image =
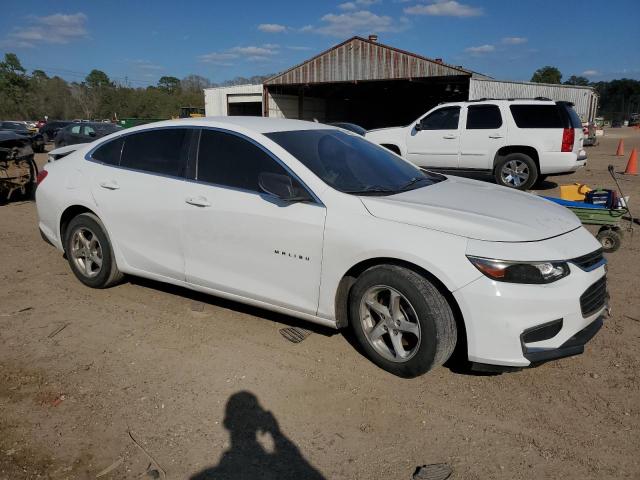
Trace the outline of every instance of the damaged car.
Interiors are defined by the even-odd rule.
[[[38,173],[38,169],[34,159],[34,154],[30,140],[21,135],[12,132],[4,131],[0,131],[0,204],[21,197],[28,197],[32,195],[35,188]]]

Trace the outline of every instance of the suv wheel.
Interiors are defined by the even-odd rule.
[[[351,325],[358,341],[369,358],[378,366],[396,375],[407,378],[416,377],[445,362],[453,352],[456,343],[457,333],[454,315],[446,299],[433,284],[416,272],[394,265],[383,265],[370,268],[361,275],[352,288],[349,298],[349,312]]]
[[[494,175],[496,182],[500,185],[521,190],[526,190],[532,187],[537,180],[538,176],[538,170],[532,158],[525,154],[521,153],[513,153],[507,155],[498,162],[495,168]]]
[[[107,288],[119,282],[123,276],[118,270],[108,236],[102,223],[96,215],[85,213],[77,216],[71,220],[67,228],[65,242],[65,250],[70,267],[77,278],[84,284],[93,288]]]

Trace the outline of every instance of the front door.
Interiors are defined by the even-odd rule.
[[[286,169],[270,154],[247,138],[220,130],[202,129],[198,151],[197,166],[193,181],[187,182],[187,190],[183,206],[186,278],[189,283],[311,314],[316,314],[319,294],[325,212],[325,207],[318,202],[287,203],[261,191],[258,182],[259,173],[265,172],[291,175],[294,186],[304,188],[294,175]]]
[[[421,167],[449,168],[454,169],[458,167],[459,147],[459,122],[460,106],[450,106],[433,110],[420,120],[419,124],[413,127],[407,136],[407,159]]]

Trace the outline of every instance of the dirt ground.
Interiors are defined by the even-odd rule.
[[[286,341],[278,331],[286,325],[304,325],[290,318],[177,288],[135,279],[109,290],[91,290],[77,282],[62,255],[39,238],[34,202],[17,202],[0,208],[0,479],[259,478],[410,479],[417,465],[445,462],[453,468],[452,479],[640,479],[640,225],[635,238],[627,236],[620,251],[608,255],[612,314],[584,354],[516,373],[493,376],[473,376],[441,367],[417,379],[405,380],[386,374],[363,357],[341,333],[304,324],[314,332],[299,345]],[[640,148],[640,130],[610,129],[599,146],[588,148],[589,166],[573,176],[550,178],[543,186],[544,194],[557,194],[555,182],[613,186],[606,170],[610,162],[623,171],[632,145]],[[640,216],[640,177],[624,177],[621,182],[632,208]],[[626,157],[613,156],[619,137],[625,137]]]

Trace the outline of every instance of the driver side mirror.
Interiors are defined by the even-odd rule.
[[[419,122],[415,124],[415,127],[414,127],[416,131],[421,131],[422,129],[422,124]]]
[[[297,192],[298,189],[294,187],[291,177],[287,175],[263,172],[259,174],[259,187],[265,192],[287,202],[298,202],[312,200],[305,192]]]
[[[92,131],[87,134],[91,137],[96,137],[96,132],[94,131]]]

